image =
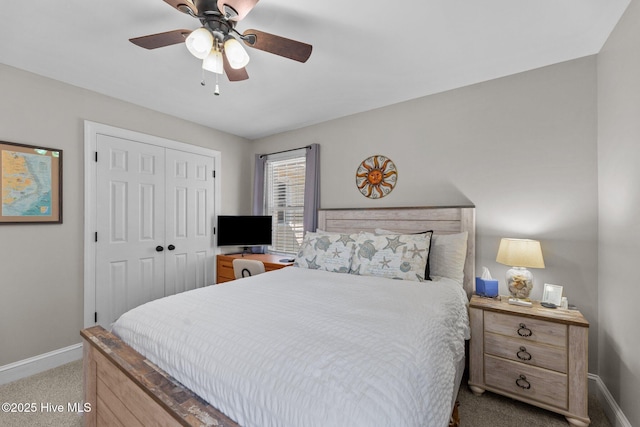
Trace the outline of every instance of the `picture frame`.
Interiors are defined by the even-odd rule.
[[[0,225],[11,224],[62,224],[62,167],[63,153],[60,149],[16,143],[0,141]]]
[[[545,283],[544,288],[543,295],[541,303],[552,304],[558,308],[561,304],[562,300],[563,286]]]

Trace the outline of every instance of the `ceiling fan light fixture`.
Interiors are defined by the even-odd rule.
[[[204,59],[209,55],[213,46],[214,40],[213,36],[209,30],[203,27],[201,27],[191,32],[185,41],[186,46],[190,53],[197,58]]]
[[[224,74],[223,65],[223,61],[222,54],[218,49],[213,48],[208,56],[204,58],[202,66],[205,70],[218,74]]]
[[[245,67],[249,62],[250,58],[246,51],[240,43],[233,37],[229,36],[224,43],[224,51],[230,66],[235,69],[240,69]]]

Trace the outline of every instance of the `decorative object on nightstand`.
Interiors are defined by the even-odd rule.
[[[483,298],[473,295],[469,305],[469,314],[471,329],[469,360],[469,387],[474,394],[480,395],[487,390],[564,415],[571,426],[586,427],[590,422],[588,414],[588,322],[579,311],[545,309],[537,302],[532,302],[532,307],[523,307],[492,299]]]
[[[498,280],[493,279],[487,267],[483,267],[483,272],[481,277],[476,277],[476,286],[475,290],[477,295],[494,298],[498,296]]]
[[[559,285],[549,284],[545,283],[544,286],[543,296],[541,302],[541,306],[549,308],[556,308],[560,307],[562,303],[562,299],[563,287]]]
[[[533,286],[533,274],[526,268],[545,268],[540,242],[535,240],[525,239],[502,238],[500,244],[496,258],[496,262],[513,267],[507,271],[506,276],[507,285],[510,293],[514,298],[528,299]]]

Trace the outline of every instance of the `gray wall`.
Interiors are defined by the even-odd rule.
[[[0,64],[0,140],[57,147],[64,150],[64,225],[0,226],[0,366],[79,342],[78,331],[82,326],[83,120],[87,119],[222,151],[222,213],[249,213],[250,172],[254,153],[265,153],[315,143],[321,144],[322,208],[472,204],[477,205],[477,267],[488,266],[501,283],[501,293],[506,293],[503,277],[507,268],[494,262],[500,237],[527,237],[541,240],[547,268],[534,271],[536,286],[533,296],[539,299],[543,282],[562,284],[571,303],[577,304],[590,322],[590,372],[598,373],[632,425],[640,425],[640,407],[635,403],[640,391],[640,346],[638,336],[640,287],[632,274],[640,252],[637,238],[640,233],[638,185],[640,181],[640,26],[640,4],[633,1],[600,54],[383,108],[258,140],[254,145],[243,139],[15,69]],[[373,153],[392,157],[400,172],[397,188],[387,197],[375,202],[357,193],[354,177],[356,166]]]
[[[640,426],[640,331],[640,311],[637,306],[640,299],[640,285],[634,275],[640,258],[640,102],[640,2],[633,0],[598,57],[598,121],[599,201],[599,356],[598,373],[632,425]]]
[[[0,64],[0,140],[4,141],[58,148],[63,150],[63,225],[0,225],[0,366],[62,348],[80,342],[79,331],[83,326],[83,194],[84,188],[83,165],[83,123],[85,119],[214,149],[222,152],[222,213],[249,213],[251,197],[241,196],[250,186],[249,177],[240,172],[250,167],[249,142],[244,139],[155,112],[101,95]]]
[[[500,293],[507,294],[504,278],[507,268],[495,262],[500,237],[534,238],[541,241],[546,268],[533,270],[535,285],[532,297],[541,298],[543,283],[561,284],[570,303],[577,304],[590,323],[590,372],[597,372],[598,319],[597,292],[597,157],[596,57],[588,57],[347,117],[258,140],[254,146],[255,152],[264,153],[316,143],[321,144],[321,206],[325,208],[356,207],[450,205],[472,203],[477,207],[477,269],[486,265],[500,282]],[[398,184],[390,195],[380,200],[369,200],[358,192],[355,185],[355,171],[360,161],[373,154],[384,154],[394,161],[399,171]]]

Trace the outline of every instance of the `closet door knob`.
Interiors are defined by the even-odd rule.
[[[165,249],[161,246],[158,246],[154,249],[158,252],[161,252]]]
[[[176,248],[175,247],[173,244],[169,244],[171,245],[168,245],[167,249],[170,251],[172,251]]]

